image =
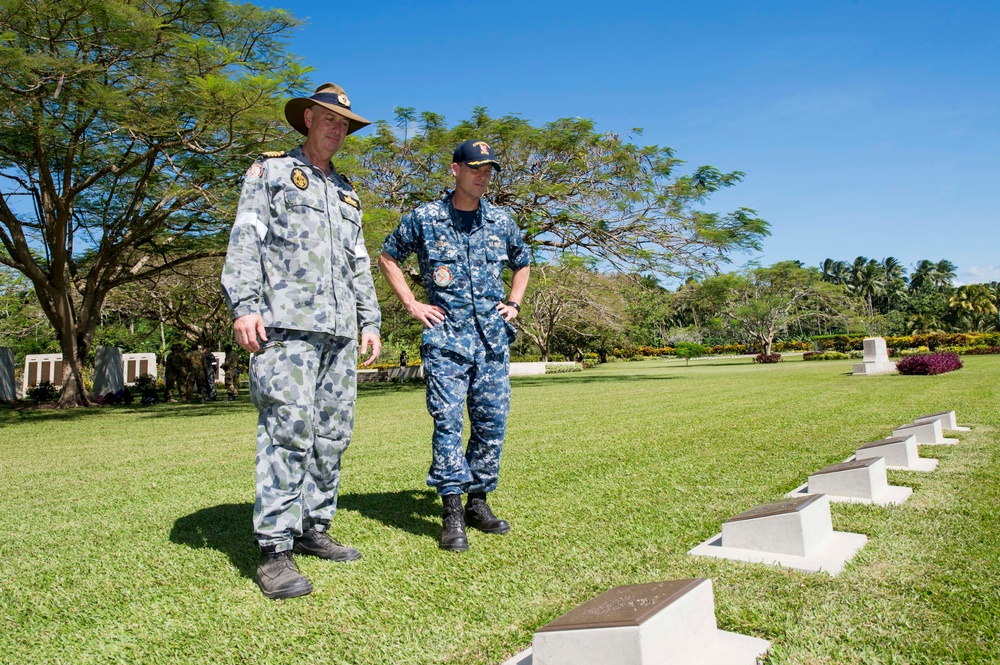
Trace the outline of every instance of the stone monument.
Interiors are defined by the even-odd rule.
[[[853,375],[874,375],[896,372],[895,362],[889,360],[885,339],[880,337],[863,339],[863,363],[853,364]]]
[[[537,630],[530,649],[507,661],[504,665],[754,665],[770,645],[769,641],[717,629],[712,584],[710,579],[683,579],[614,588],[586,602]]]
[[[124,389],[124,367],[121,349],[115,347],[97,346],[95,353],[95,369],[93,385],[93,395],[100,397],[112,393],[116,393]]]
[[[13,349],[6,347],[0,347],[0,402],[11,402],[17,400],[16,387],[14,376],[14,358]]]
[[[61,353],[53,354],[26,354],[24,372],[22,380],[22,394],[26,395],[28,389],[35,386],[44,381],[48,381],[57,389],[61,388],[63,369],[63,358]]]
[[[124,383],[127,385],[134,385],[138,377],[144,374],[148,374],[154,379],[158,377],[158,372],[156,358],[156,353],[125,353],[122,357],[124,365]]]
[[[721,536],[717,535],[691,550],[690,554],[764,563],[814,572],[822,571],[834,576],[841,572],[846,562],[867,543],[867,537],[860,534],[833,531],[828,497],[822,493],[796,498],[759,505],[735,516],[723,524]]]

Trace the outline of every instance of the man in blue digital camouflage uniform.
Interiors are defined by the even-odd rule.
[[[505,211],[482,200],[495,169],[501,169],[492,149],[486,142],[469,140],[458,146],[453,154],[454,191],[442,200],[425,204],[403,217],[395,231],[385,240],[379,262],[381,271],[410,314],[423,322],[422,352],[427,383],[426,404],[434,422],[432,462],[426,482],[442,496],[443,514],[441,549],[463,551],[469,548],[465,525],[491,533],[504,534],[510,530],[509,524],[493,515],[485,496],[496,488],[510,399],[509,344],[515,331],[509,322],[517,316],[529,279],[529,259],[518,227]],[[399,264],[415,252],[429,303],[418,302],[408,285]],[[471,426],[467,449],[463,452],[463,407],[467,404]],[[506,297],[502,273],[505,265],[513,271],[511,291]],[[469,494],[464,513],[460,495]]]
[[[291,126],[306,136],[305,143],[287,153],[267,153],[256,160],[246,174],[222,279],[238,345],[252,354],[250,368],[250,397],[258,409],[254,535],[262,552],[255,579],[267,598],[288,598],[309,593],[313,587],[295,566],[291,553],[312,555],[335,561],[355,560],[361,553],[335,541],[326,533],[336,510],[341,456],[349,444],[353,427],[359,330],[362,353],[371,352],[365,364],[370,365],[380,353],[380,315],[361,226],[362,216],[358,196],[348,181],[337,173],[330,159],[341,147],[347,135],[370,123],[354,113],[343,88],[330,83],[320,86],[311,97],[291,99],[284,111]]]

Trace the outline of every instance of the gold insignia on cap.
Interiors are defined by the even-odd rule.
[[[490,150],[490,146],[484,142],[480,141],[473,143],[473,147],[479,147],[481,154],[488,155]]]
[[[304,191],[308,186],[309,183],[308,178],[302,169],[295,167],[291,174],[291,179],[294,185]]]

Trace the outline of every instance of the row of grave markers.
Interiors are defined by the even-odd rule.
[[[147,374],[156,379],[158,375],[156,353],[122,353],[119,348],[98,346],[95,352],[95,367],[93,392],[100,395],[121,390],[126,386],[133,385],[140,375]],[[63,368],[63,358],[61,353],[47,354],[26,354],[20,394],[25,395],[29,389],[47,380],[57,389],[61,388]],[[0,346],[0,402],[10,402],[18,398],[14,373],[14,355],[12,349]],[[217,383],[225,383],[225,372],[220,367],[225,361],[225,354],[221,352],[212,352],[218,358]]]
[[[921,417],[893,430],[891,437],[862,445],[847,461],[818,470],[782,501],[758,505],[727,520],[719,533],[691,550],[690,554],[762,563],[834,575],[868,542],[865,535],[833,531],[829,502],[856,502],[886,505],[902,504],[911,496],[912,488],[887,485],[886,469],[930,472],[936,468],[939,460],[918,457],[918,445],[955,445],[959,440],[942,436],[944,431],[969,431],[969,427],[958,427],[954,410]],[[588,601],[535,631],[531,647],[506,661],[502,665],[753,665],[770,647],[770,641],[718,629],[714,611],[714,596],[710,579],[696,578],[617,587]]]

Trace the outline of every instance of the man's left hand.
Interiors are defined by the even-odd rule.
[[[379,336],[371,333],[363,333],[361,336],[361,345],[360,352],[363,357],[370,349],[371,355],[363,362],[363,366],[367,367],[373,364],[379,356],[382,346],[381,341]]]

